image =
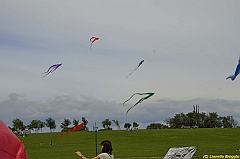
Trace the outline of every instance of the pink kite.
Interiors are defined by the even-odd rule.
[[[15,134],[0,120],[0,142],[0,159],[28,159],[25,148],[23,144]]]
[[[99,40],[99,38],[97,37],[92,36],[90,39],[91,44],[90,47],[91,48],[93,43],[97,40]]]
[[[82,124],[79,124],[75,126],[71,129],[69,130],[65,133],[60,134],[57,136],[61,136],[66,135],[71,132],[74,132],[83,127],[84,123],[80,123]]]

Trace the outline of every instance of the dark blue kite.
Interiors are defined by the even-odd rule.
[[[232,81],[235,80],[235,79],[240,72],[240,57],[239,55],[238,65],[237,66],[234,74],[227,77],[226,80],[230,78]]]

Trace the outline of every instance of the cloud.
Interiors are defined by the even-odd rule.
[[[25,96],[24,94],[12,93],[11,93],[7,96],[9,97],[9,101],[16,102],[14,101],[20,100],[18,99]]]
[[[1,111],[0,114],[1,118],[7,125],[12,126],[12,120],[16,118],[23,120],[24,124],[29,125],[31,121],[35,119],[43,121],[50,117],[56,121],[57,127],[56,131],[60,131],[60,123],[66,118],[71,119],[69,120],[77,119],[81,120],[82,117],[86,117],[89,122],[88,127],[89,125],[90,130],[96,121],[99,128],[102,128],[101,122],[108,117],[111,120],[118,120],[122,129],[124,124],[127,122],[131,123],[136,122],[140,124],[139,128],[145,129],[150,123],[155,122],[164,123],[163,120],[169,117],[172,117],[176,114],[181,112],[186,113],[193,111],[193,105],[200,105],[200,112],[210,113],[211,112],[217,112],[221,116],[233,116],[236,120],[240,121],[240,101],[227,100],[221,99],[206,99],[202,98],[183,101],[168,99],[160,99],[151,102],[147,100],[136,106],[126,115],[125,113],[132,104],[126,104],[123,107],[122,103],[117,103],[113,101],[102,101],[91,96],[62,94],[43,100],[34,101],[20,100],[25,95],[16,93],[10,93],[9,98],[0,102]],[[111,127],[115,128],[113,121]]]

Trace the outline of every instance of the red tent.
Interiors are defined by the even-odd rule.
[[[23,144],[15,134],[0,120],[0,159],[28,159],[25,148]]]

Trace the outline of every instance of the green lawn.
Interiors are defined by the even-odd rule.
[[[195,153],[194,158],[203,158],[203,155],[238,155],[240,159],[240,152],[235,150],[240,148],[240,129],[216,129],[169,129],[147,130],[136,130],[132,132],[128,132],[124,130],[119,131],[115,130],[111,131],[101,131],[97,132],[98,148],[98,152],[100,151],[100,147],[99,143],[103,140],[107,139],[113,142],[113,151],[115,158],[139,158],[141,159],[153,157],[163,158],[170,147],[194,146],[198,146],[198,151]],[[94,157],[96,152],[95,141],[95,132],[76,132],[60,137],[57,135],[60,133],[43,133],[31,134],[26,137],[20,137],[26,148],[29,159],[71,159],[78,158],[74,152],[78,150],[82,152],[86,157],[90,158]],[[53,147],[50,147],[50,140],[53,140]],[[43,146],[39,147],[42,140]]]

